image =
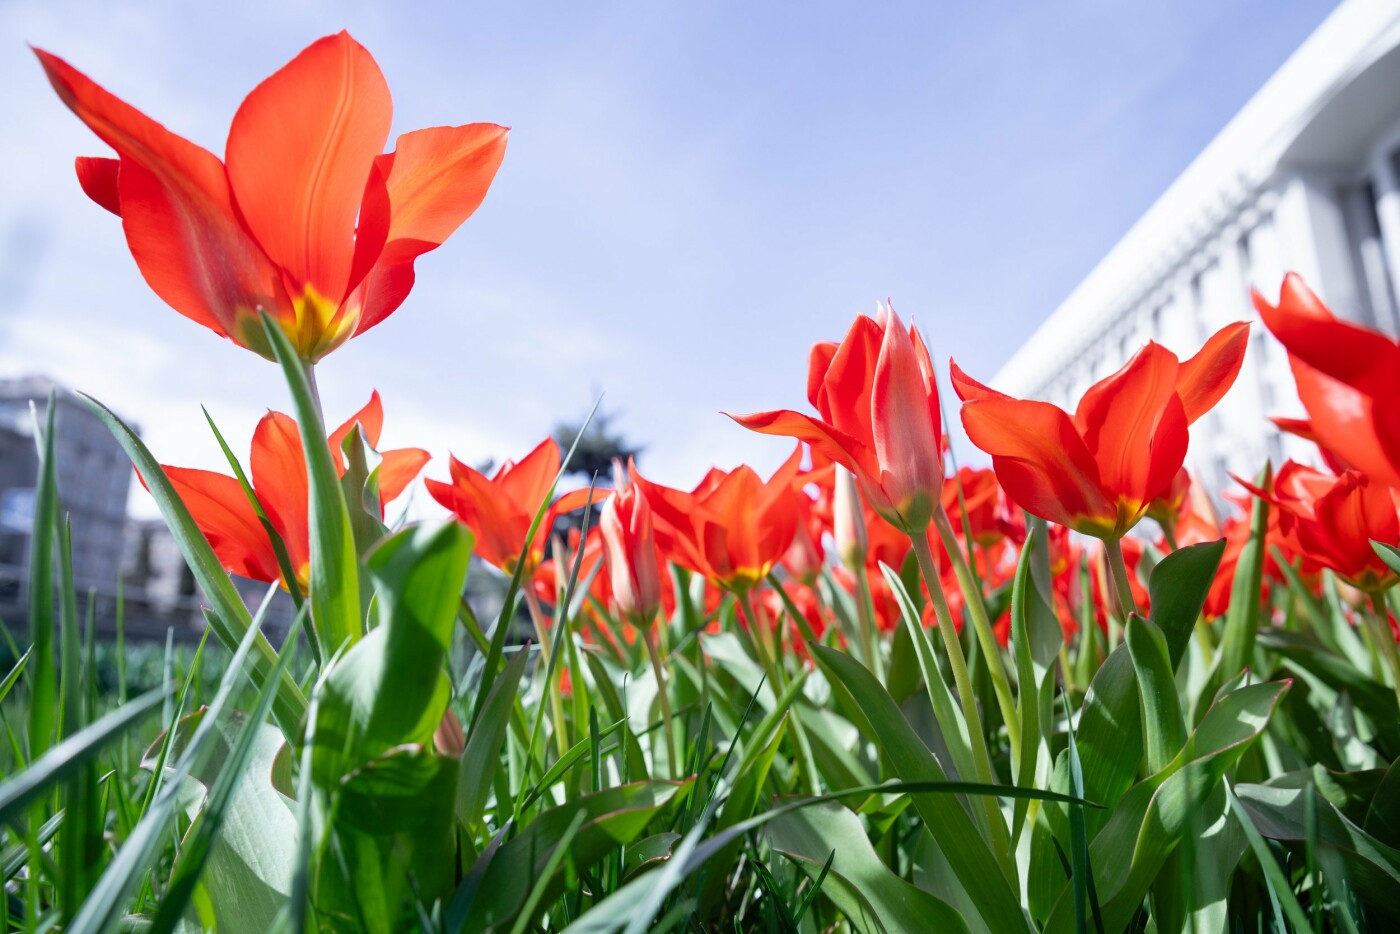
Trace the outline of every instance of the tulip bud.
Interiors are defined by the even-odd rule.
[[[460,757],[463,751],[465,743],[465,735],[463,727],[459,719],[452,710],[448,709],[444,714],[434,734],[434,746],[439,753],[446,756]]]
[[[649,627],[654,621],[661,604],[659,559],[654,534],[650,506],[640,486],[633,484],[615,492],[604,505],[599,523],[614,601],[618,611],[626,621],[640,628]]]
[[[833,514],[834,518],[834,537],[838,555],[847,568],[858,574],[862,569],[868,549],[868,537],[863,510],[854,474],[839,465],[835,467]]]

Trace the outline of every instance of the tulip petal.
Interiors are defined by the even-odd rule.
[[[803,414],[788,409],[742,415],[723,413],[744,427],[759,433],[793,438],[805,442],[831,460],[874,483],[878,483],[878,471],[873,452],[861,441],[832,426]]]
[[[1296,356],[1290,355],[1290,363],[1299,397],[1310,416],[1310,423],[1320,446],[1348,465],[1389,486],[1400,488],[1400,405],[1395,404],[1395,396],[1373,397],[1347,383],[1331,377],[1312,367]]]
[[[831,360],[817,394],[816,406],[823,421],[856,438],[873,449],[874,443],[870,431],[872,386],[883,337],[882,327],[874,320],[864,315],[858,315]]]
[[[118,174],[119,199],[127,242],[144,278],[157,295],[179,313],[245,345],[252,339],[239,333],[238,323],[260,309],[276,312],[290,308],[278,271],[236,218],[224,169],[217,156],[174,134],[107,91],[57,57],[38,49],[34,50],[60,98],[95,134],[119,153],[125,162]]]
[[[989,399],[1011,399],[1012,397],[991,388],[977,381],[969,376],[950,358],[950,380],[957,396],[964,402]]]
[[[414,448],[388,450],[381,454],[381,461],[378,468],[378,483],[381,506],[393,501],[400,495],[431,459],[431,455],[426,450]]]
[[[113,214],[121,216],[119,193],[118,186],[119,160],[105,157],[76,157],[75,168],[81,188],[90,199]]]
[[[267,534],[237,479],[210,471],[162,465],[165,473],[226,570],[237,575],[264,582],[275,582],[281,580],[277,561]]]
[[[532,517],[549,494],[561,467],[561,457],[557,443],[548,436],[518,462],[507,462],[498,469],[491,482],[510,499],[514,507]]]
[[[1278,306],[1273,306],[1257,292],[1252,293],[1254,304],[1265,324],[1291,355],[1324,374],[1377,398],[1393,399],[1400,395],[1400,344],[1381,333],[1338,320],[1296,274],[1289,274],[1284,280]]]
[[[906,532],[927,521],[935,503],[940,502],[943,476],[941,433],[936,426],[938,418],[936,392],[930,399],[930,383],[926,380],[911,336],[891,308],[872,382],[870,420],[877,461],[881,468],[880,487],[909,526]]]
[[[376,448],[382,431],[383,417],[382,403],[378,391],[373,389],[370,399],[364,407],[349,418],[332,432],[328,440],[332,456],[338,467],[343,467],[342,445],[356,424],[361,425],[370,448]]]
[[[253,486],[269,518],[282,537],[294,568],[301,568],[310,560],[309,519],[309,486],[304,454],[297,424],[291,417],[279,412],[270,412],[259,421],[255,429],[251,445],[250,470]]]
[[[361,333],[388,317],[406,297],[414,282],[413,260],[440,245],[481,205],[504,157],[509,129],[494,124],[482,123],[453,127],[434,127],[400,135],[394,152],[376,158],[362,214],[352,285],[364,277],[363,309],[356,333]]]
[[[1184,460],[1187,440],[1184,410],[1175,392],[1179,366],[1175,356],[1159,344],[1148,342],[1120,370],[1090,387],[1081,399],[1074,420],[1078,432],[1098,466],[1098,473],[1103,489],[1129,501],[1134,508],[1147,503],[1168,486]]]
[[[1024,509],[1051,521],[1086,532],[1085,516],[1101,527],[1115,525],[1117,509],[1104,491],[1099,478],[1098,467],[1067,413],[1050,403],[997,398],[965,401],[961,419],[971,441],[979,448],[993,456],[996,475],[1009,496]]]
[[[347,293],[354,251],[356,220],[375,157],[382,152],[390,127],[392,108],[388,86],[370,53],[344,32],[316,41],[260,84],[245,99],[232,120],[226,151],[228,177],[242,216],[268,255],[284,269],[296,299],[308,285],[323,299],[337,306]]]
[[[839,347],[839,343],[828,341],[814,343],[809,353],[808,379],[807,394],[810,403],[820,411],[820,405],[818,401],[827,372]]]
[[[1211,336],[1196,355],[1180,363],[1176,380],[1176,391],[1181,400],[1188,423],[1193,423],[1218,403],[1234,382],[1242,365],[1248,342],[1249,323],[1237,322],[1221,329]]]

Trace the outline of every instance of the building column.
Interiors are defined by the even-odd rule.
[[[1380,245],[1389,281],[1390,295],[1400,297],[1400,181],[1397,177],[1395,162],[1390,156],[1390,147],[1378,147],[1372,154],[1370,168],[1376,193],[1375,209],[1380,233]],[[1395,308],[1391,307],[1392,320],[1380,322],[1395,334],[1400,327],[1400,322],[1394,319]]]

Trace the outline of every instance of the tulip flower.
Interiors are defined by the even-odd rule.
[[[1400,543],[1400,513],[1396,492],[1353,469],[1334,476],[1289,460],[1280,468],[1270,491],[1240,480],[1253,494],[1269,501],[1279,512],[1279,531],[1286,548],[1330,569],[1349,584],[1367,593],[1379,593],[1396,584],[1398,575],[1381,560],[1372,547],[1372,540],[1394,546]]]
[[[1309,416],[1308,421],[1281,420],[1280,427],[1316,441],[1323,450],[1341,459],[1345,466],[1366,473],[1373,482],[1400,489],[1400,382],[1400,342],[1381,333],[1338,320],[1296,273],[1285,277],[1277,307],[1254,291],[1253,301],[1268,330],[1286,347],[1299,396]]]
[[[80,186],[95,202],[120,216],[128,245],[146,282],[171,308],[240,345],[272,358],[258,313],[266,312],[282,327],[304,361],[312,362],[384,320],[404,300],[414,283],[414,259],[440,245],[480,205],[504,155],[507,129],[483,123],[418,130],[398,137],[395,151],[382,155],[393,113],[388,87],[372,55],[343,31],[316,41],[248,94],[233,119],[223,159],[177,135],[103,89],[59,57],[35,50],[59,97],[118,157],[78,159]]]
[[[799,444],[793,455],[765,482],[747,465],[728,472],[713,468],[693,491],[688,493],[653,483],[631,469],[632,482],[644,492],[652,511],[657,544],[666,557],[731,592],[744,593],[766,576],[791,545],[798,520],[797,496],[803,495],[792,487],[800,465],[802,450]]]
[[[1032,514],[1106,541],[1119,539],[1140,520],[1154,499],[1168,491],[1183,464],[1188,444],[1188,427],[1216,404],[1233,383],[1244,358],[1248,325],[1237,322],[1218,331],[1195,356],[1183,362],[1162,346],[1150,341],[1120,370],[1089,388],[1072,416],[1050,403],[1015,399],[974,381],[952,363],[952,383],[963,402],[962,421],[973,444],[993,457],[993,469],[1010,498]]]
[[[525,556],[524,578],[528,579],[544,558],[545,543],[558,516],[585,506],[591,492],[594,504],[600,504],[608,492],[583,488],[566,493],[553,502],[526,548],[526,538],[534,516],[549,495],[561,466],[560,450],[553,438],[546,438],[519,462],[505,461],[490,478],[453,457],[449,458],[450,482],[425,479],[429,494],[475,533],[477,540],[474,554],[506,574],[513,574],[523,552]]]
[[[943,480],[943,439],[937,390],[929,354],[916,328],[906,328],[893,309],[882,307],[875,319],[859,314],[841,344],[826,342],[814,345],[809,356],[808,399],[819,414],[817,418],[788,410],[729,416],[753,431],[801,439],[855,475],[868,502],[884,519],[910,535],[926,530],[940,499]]]
[[[974,543],[987,547],[1010,538],[1018,542],[1025,540],[1024,522],[1019,511],[1012,509],[994,471],[984,468],[963,467],[957,473],[955,482],[947,483],[943,493],[943,506],[957,532],[963,534],[962,521],[964,514]]]
[[[613,493],[603,507],[599,524],[614,604],[624,620],[639,628],[646,628],[652,625],[661,606],[661,572],[650,507],[644,490],[635,484],[629,484]]]
[[[225,569],[231,573],[263,582],[281,582],[278,557],[272,541],[236,478],[211,471],[162,465],[166,474]],[[271,411],[260,420],[253,435],[249,465],[250,483],[262,508],[284,546],[297,584],[305,592],[309,571],[308,478],[299,429],[291,416]],[[384,505],[398,497],[429,460],[429,454],[419,448],[384,451],[377,469],[381,518]],[[381,399],[375,391],[367,405],[334,431],[327,441],[340,474],[346,471],[340,444],[358,424],[372,448],[379,442],[383,419]]]

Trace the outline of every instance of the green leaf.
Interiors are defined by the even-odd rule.
[[[1132,918],[1172,850],[1176,847],[1192,815],[1202,808],[1221,779],[1262,732],[1289,683],[1279,682],[1247,686],[1219,697],[1171,765],[1133,787],[1112,812],[1111,818],[1089,845],[1095,888],[1101,901],[1105,930],[1121,930]],[[1048,932],[1071,931],[1075,926],[1074,899],[1067,885],[1044,929]]]
[[[54,450],[55,396],[51,391],[47,405],[45,428],[38,434],[39,466],[35,492],[34,515],[29,553],[28,616],[34,661],[30,678],[31,701],[29,707],[29,756],[31,760],[41,756],[56,740],[57,683],[54,638],[56,619],[54,601],[55,590],[54,561],[58,523],[58,496]]]
[[[267,901],[290,892],[291,856],[295,848],[295,821],[272,785],[272,763],[281,745],[281,735],[264,724],[272,708],[274,690],[271,682],[260,693],[252,714],[223,735],[231,747],[215,773],[196,776],[196,768],[189,771],[210,790],[182,843],[163,899],[150,929],[155,934],[169,934],[181,920],[197,885],[204,884],[220,918],[236,912],[246,924],[262,895],[263,931],[277,912]],[[277,659],[276,675],[288,669],[306,616],[303,608],[288,633]],[[244,814],[232,829],[238,836],[231,842],[223,837],[224,823],[237,803],[246,809],[266,805],[266,809]],[[248,856],[259,860],[270,855],[278,862],[262,868],[275,878],[266,880],[249,866]],[[244,779],[255,758],[267,766],[266,772]],[[245,871],[237,877],[228,879],[228,872]],[[203,880],[207,869],[218,874]],[[259,927],[244,927],[251,932]]]
[[[159,509],[212,612],[208,617],[221,641],[230,649],[237,649],[250,628],[251,618],[237,590],[159,464],[137,435],[113,413],[91,397],[81,396],[88,406],[108,428],[127,453]],[[293,740],[300,731],[308,704],[291,673],[284,673],[279,680],[272,713],[285,737]],[[276,662],[277,654],[263,634],[253,636],[251,678],[260,688],[265,685]]]
[[[8,823],[20,817],[27,806],[52,789],[55,784],[71,776],[105,746],[162,703],[170,691],[158,687],[107,713],[89,726],[58,743],[24,769],[0,783],[0,823]]]
[[[1197,620],[1203,609],[1224,552],[1225,539],[1182,547],[1166,556],[1153,570],[1149,582],[1151,620],[1162,633],[1166,643],[1170,665],[1173,670],[1179,665]]]
[[[533,883],[543,882],[546,905],[563,890],[564,880],[556,873],[544,878],[544,871],[561,843],[561,836],[581,814],[583,818],[567,853],[574,872],[584,872],[620,846],[638,840],[655,819],[692,787],[693,781],[678,782],[658,781],[631,783],[596,792],[544,812],[495,853],[472,904],[465,931],[482,931],[512,924],[525,905]]]
[[[1400,851],[1381,842],[1351,822],[1312,788],[1281,788],[1266,784],[1238,784],[1234,790],[1239,804],[1262,836],[1296,845],[1308,840],[1306,812],[1307,797],[1312,797],[1317,816],[1317,841],[1328,878],[1335,880],[1345,879],[1368,910],[1389,927],[1400,925],[1400,904],[1394,897],[1400,889]]]
[[[949,795],[918,794],[913,803],[978,911],[993,930],[1025,930],[1026,922],[1019,907],[1021,901],[983,837],[961,803]],[[944,781],[944,771],[907,722],[891,697],[869,672],[844,653],[814,644],[810,651],[831,682],[834,691],[843,697],[862,735],[877,743],[899,778],[906,781]]]
[[[1372,799],[1364,820],[1364,829],[1378,841],[1390,847],[1400,848],[1400,758],[1397,758],[1386,771]]]
[[[522,651],[515,653],[501,675],[494,682],[481,714],[465,746],[456,794],[456,817],[469,830],[474,829],[481,818],[491,791],[492,784],[502,758],[500,754],[509,724],[519,684],[529,658],[529,652]]]
[[[452,864],[453,808],[458,777],[457,760],[432,754],[432,737],[447,708],[451,690],[442,664],[450,644],[472,545],[472,535],[456,521],[408,527],[380,543],[368,557],[367,568],[375,582],[378,625],[330,666],[318,690],[312,768],[317,805],[312,816],[316,840],[340,857],[321,859],[312,888],[318,913],[339,923],[379,929],[398,924],[418,898],[430,902],[446,894]]]
[[[784,814],[767,826],[767,835],[773,848],[798,864],[810,877],[815,878],[834,852],[830,868],[821,890],[859,930],[897,934],[931,931],[968,931],[967,923],[951,906],[894,874],[877,856],[857,815],[837,803],[826,803]]]
[[[1250,538],[1243,548],[1236,566],[1217,667],[1218,677],[1228,678],[1250,665],[1262,611],[1260,591],[1262,585],[1269,509],[1269,502],[1255,496],[1251,513]],[[1271,465],[1266,464],[1256,479],[1256,486],[1266,490],[1271,488],[1273,480]]]
[[[310,539],[310,560],[308,590],[314,632],[321,645],[321,658],[328,658],[343,646],[354,646],[365,630],[361,604],[359,560],[338,473],[326,441],[327,433],[310,380],[310,365],[303,364],[281,327],[265,312],[261,313],[263,329],[289,387],[304,454],[309,489],[308,524]]]
[[[1378,541],[1372,540],[1371,544],[1375,552],[1381,559],[1393,572],[1400,574],[1400,550],[1392,545]]]
[[[1033,578],[1034,552],[1038,536],[1031,536],[1026,542],[1019,557],[1010,597],[1011,621],[1010,648],[1016,671],[1021,745],[1014,753],[1016,758],[1016,784],[1026,787],[1048,783],[1050,754],[1048,740],[1051,733],[1051,712],[1047,701],[1053,690],[1056,660],[1063,641],[1063,629],[1053,610],[1046,602]],[[1014,846],[1023,830],[1029,804],[1018,800],[1013,810],[1012,839]]]
[[[1167,643],[1162,631],[1152,622],[1130,612],[1125,629],[1125,639],[1136,674],[1146,757],[1146,774],[1155,774],[1167,765],[1181,749],[1185,741],[1185,726],[1181,711]]]

